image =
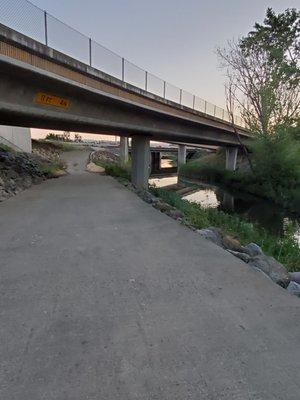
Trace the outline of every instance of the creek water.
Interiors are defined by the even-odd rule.
[[[194,181],[178,180],[178,176],[163,176],[150,179],[149,183],[158,187],[170,187],[170,190],[178,191],[182,198],[192,203],[197,203],[206,208],[216,208],[231,214],[237,214],[246,217],[249,221],[254,223],[263,228],[270,233],[277,236],[283,236],[287,229],[292,226],[295,231],[295,236],[300,246],[300,215],[296,215],[283,208],[263,199],[241,192],[233,191],[229,191],[219,187],[205,184],[199,181]]]

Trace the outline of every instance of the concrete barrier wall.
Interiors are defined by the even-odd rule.
[[[30,128],[17,127],[9,126],[4,126],[0,125],[0,142],[12,147],[16,150],[27,152],[32,152],[31,139],[31,135]]]

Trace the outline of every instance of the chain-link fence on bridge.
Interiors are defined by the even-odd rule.
[[[141,68],[101,45],[95,41],[64,23],[50,14],[36,6],[27,0],[0,0],[0,23],[67,55],[132,85],[161,97],[205,114],[230,122],[231,118],[227,111],[167,82]],[[234,120],[236,125],[244,127],[245,125],[241,117],[235,115]]]

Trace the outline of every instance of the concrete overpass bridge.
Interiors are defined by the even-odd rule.
[[[229,122],[214,115],[210,115],[195,108],[195,100],[192,108],[182,104],[182,90],[179,104],[164,97],[153,94],[147,90],[147,72],[145,89],[139,88],[123,80],[112,76],[58,51],[7,26],[0,24],[0,118],[2,124],[7,125],[76,131],[89,133],[119,135],[124,138],[132,136],[132,178],[135,185],[142,188],[146,185],[149,173],[149,146],[150,140],[188,144],[222,146],[227,147],[227,167],[234,169],[239,142],[233,128]],[[242,140],[249,139],[249,132],[238,125],[237,130]],[[185,159],[185,147],[180,145],[179,159]],[[124,139],[121,146],[126,147]]]
[[[169,167],[165,168],[162,164],[162,158],[169,155],[176,156],[180,156],[180,149],[183,148],[179,145],[177,150],[177,147],[170,147],[172,148],[164,147],[150,147],[151,163],[151,174],[154,174],[166,172],[172,173],[173,172],[177,172],[178,168],[177,166]],[[184,150],[183,159],[178,159],[177,164],[186,162],[186,160],[190,159],[196,154],[197,150],[194,148],[190,148],[183,145]]]

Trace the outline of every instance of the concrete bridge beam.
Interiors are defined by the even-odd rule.
[[[234,171],[236,170],[237,160],[238,151],[238,147],[227,147],[226,150],[226,169],[229,170]]]
[[[186,163],[186,145],[180,145],[182,144],[178,145],[178,166],[179,166]]]
[[[121,166],[125,166],[128,162],[129,158],[128,141],[128,137],[125,137],[121,136],[120,139],[120,162]]]
[[[230,124],[218,119],[179,105],[119,80],[91,67],[0,24],[0,120],[2,125],[7,125],[92,133],[105,132],[112,135],[120,134],[125,135],[151,135],[152,140],[218,146],[238,146],[239,142]],[[250,133],[241,128],[237,128],[242,140],[251,137]]]
[[[148,189],[148,181],[150,173],[150,138],[146,136],[133,136],[131,144],[132,152],[132,171],[131,175],[132,183],[137,189]]]

